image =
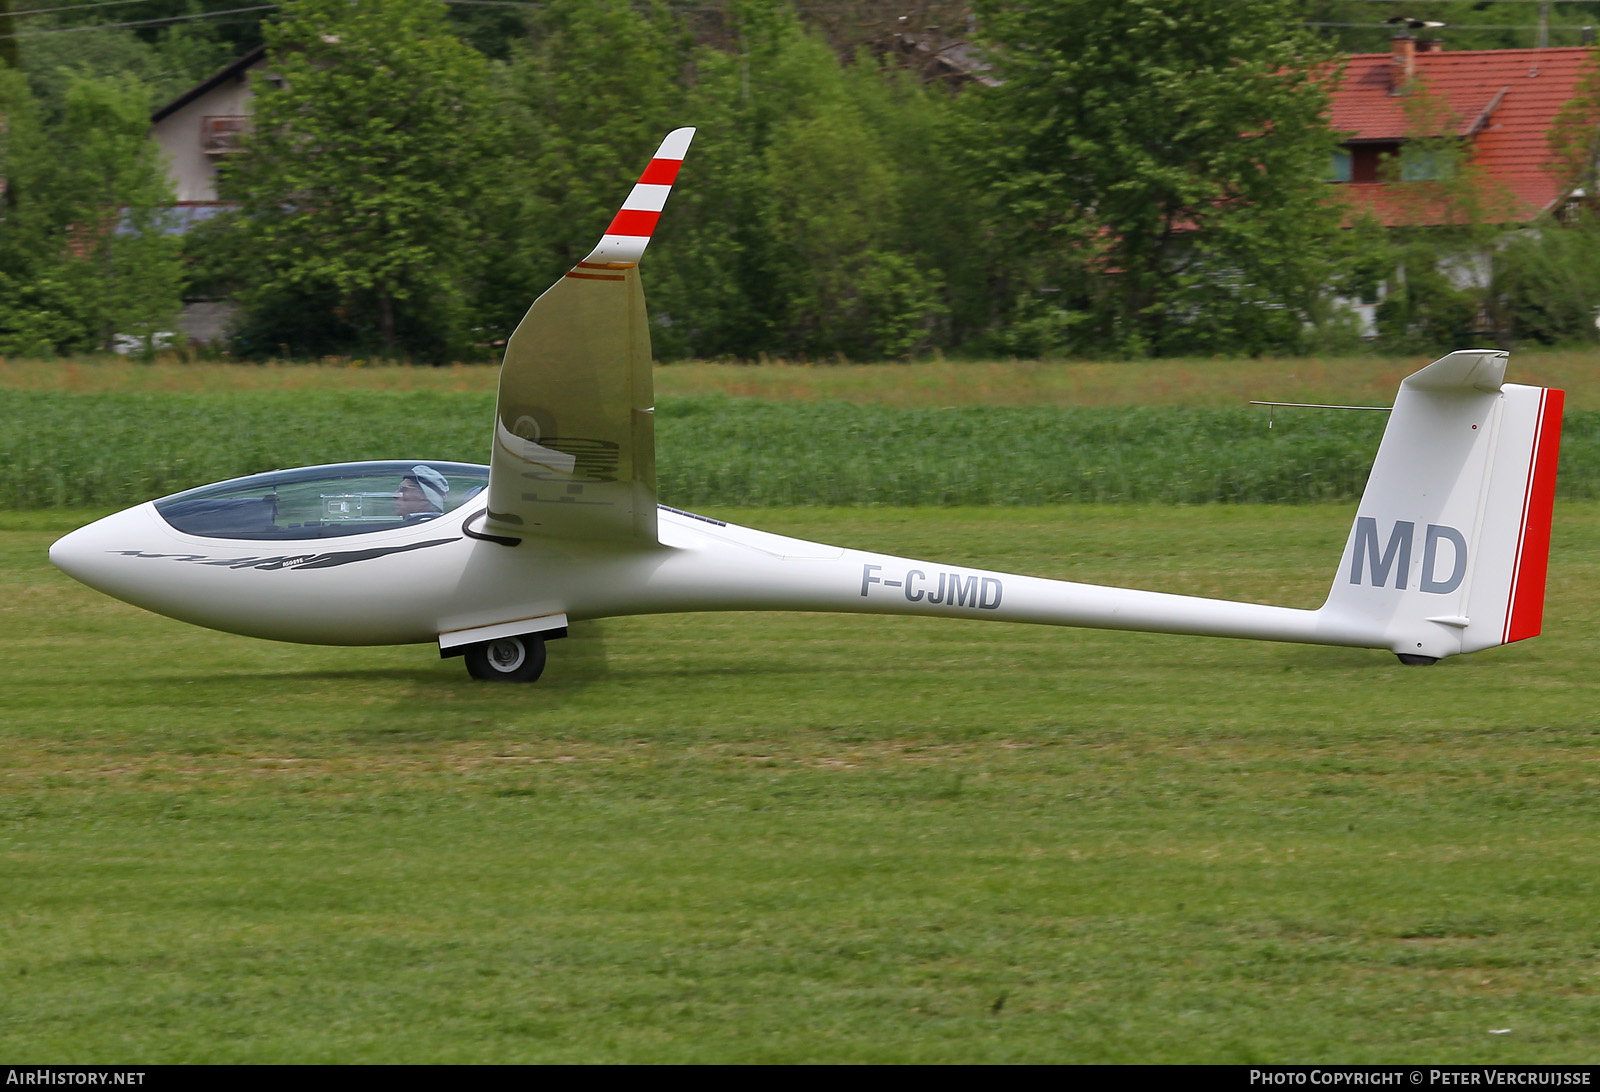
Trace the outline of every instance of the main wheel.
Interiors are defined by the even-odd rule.
[[[464,657],[468,672],[473,678],[481,680],[519,682],[533,682],[539,678],[545,666],[547,654],[545,639],[536,635],[509,637],[473,645],[466,650]]]

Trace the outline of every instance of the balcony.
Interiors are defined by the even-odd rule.
[[[251,118],[247,115],[210,115],[201,117],[201,143],[203,152],[208,156],[234,153],[241,150],[241,138],[248,129]]]

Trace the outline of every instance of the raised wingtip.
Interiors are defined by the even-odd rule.
[[[655,155],[659,159],[671,159],[682,160],[696,132],[696,127],[682,127],[671,132],[666,136]]]
[[[654,155],[596,247],[580,264],[608,264],[625,265],[637,263],[648,244],[687,150],[696,130],[692,127],[682,127],[668,134]]]

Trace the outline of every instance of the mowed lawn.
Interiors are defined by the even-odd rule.
[[[720,1061],[1592,1062],[1600,1011],[1600,503],[1559,504],[1544,637],[1425,668],[1401,668],[1388,653],[935,620],[743,614],[604,620],[552,645],[547,678],[531,688],[477,684],[427,646],[352,650],[281,645],[194,630],[97,595],[47,566],[48,542],[98,513],[0,513],[0,677],[0,1057],[19,1062]],[[727,519],[842,544],[1062,577],[1314,607],[1330,582],[1354,506],[1127,507],[716,511]]]

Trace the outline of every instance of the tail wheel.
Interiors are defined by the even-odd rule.
[[[464,657],[468,672],[475,679],[492,681],[533,682],[539,678],[546,664],[547,653],[545,640],[537,634],[517,637],[508,637],[473,645],[466,650]]]

